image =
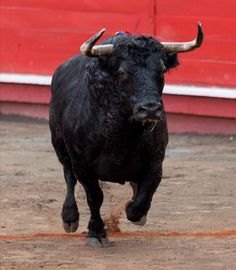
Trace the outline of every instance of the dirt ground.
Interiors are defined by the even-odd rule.
[[[67,269],[104,270],[108,269],[121,270],[156,269],[227,270],[236,270],[236,137],[229,136],[171,135],[164,166],[164,176],[162,182],[155,195],[152,204],[147,223],[144,227],[138,227],[125,220],[124,205],[131,197],[131,189],[128,184],[124,185],[101,183],[105,196],[102,212],[103,218],[107,220],[108,227],[112,225],[111,220],[116,220],[116,229],[122,231],[118,234],[111,234],[109,238],[112,242],[111,248],[95,249],[87,246],[85,238],[77,234],[86,231],[89,214],[84,192],[81,187],[77,184],[76,194],[80,215],[80,225],[79,230],[76,234],[69,238],[65,236],[61,222],[60,213],[65,194],[65,186],[61,168],[50,143],[50,136],[48,126],[46,122],[12,118],[2,118],[0,122],[1,135],[0,142],[1,157],[0,208],[0,269],[7,269],[28,270],[35,269]],[[46,237],[40,236],[36,237],[38,233],[47,233]],[[16,238],[23,235],[27,238]]]

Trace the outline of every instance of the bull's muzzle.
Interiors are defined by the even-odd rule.
[[[161,120],[162,120],[163,108],[162,104],[159,102],[157,103],[153,103],[139,104],[134,107],[134,116],[137,121],[145,122],[146,121],[150,121],[155,122]]]

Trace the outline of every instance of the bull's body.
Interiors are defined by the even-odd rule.
[[[131,183],[134,193],[132,200],[127,204],[126,213],[129,220],[136,223],[145,223],[145,219],[150,206],[153,195],[161,180],[162,174],[162,163],[164,158],[168,137],[165,113],[161,96],[164,85],[163,71],[177,65],[176,54],[166,53],[162,45],[152,37],[134,36],[123,36],[115,37],[104,43],[113,43],[115,47],[113,54],[109,56],[92,58],[80,55],[69,60],[59,67],[53,76],[52,87],[52,96],[50,106],[50,127],[52,135],[52,142],[58,157],[63,166],[67,187],[67,193],[62,212],[64,227],[67,232],[74,232],[78,226],[79,215],[74,195],[74,187],[78,179],[85,189],[91,213],[89,224],[89,238],[92,245],[103,246],[107,243],[104,225],[99,212],[104,197],[98,180],[114,182],[123,184],[127,181]]]
[[[108,94],[110,101],[104,94],[105,89],[90,89],[91,84],[88,82],[90,74],[84,71],[89,61],[97,61],[83,56],[77,56],[69,61],[58,69],[54,76],[52,85],[53,95],[51,106],[51,121],[52,131],[57,125],[57,130],[60,134],[62,148],[66,147],[69,156],[75,160],[83,161],[96,176],[99,180],[112,182],[125,183],[125,181],[139,182],[146,173],[150,166],[159,166],[164,157],[165,148],[167,143],[167,134],[166,121],[164,120],[154,128],[152,123],[143,124],[130,119],[130,114],[126,115],[123,109],[119,96],[112,89]],[[100,93],[94,93],[94,91],[100,91]],[[112,81],[109,82],[111,88]]]

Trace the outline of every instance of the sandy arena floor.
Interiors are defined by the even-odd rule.
[[[124,186],[115,184],[101,183],[105,196],[102,213],[109,229],[117,232],[110,233],[110,239],[113,243],[111,247],[102,249],[94,249],[86,245],[86,241],[83,234],[86,230],[89,214],[84,192],[78,183],[76,190],[77,200],[80,213],[80,226],[78,232],[69,237],[64,233],[60,217],[61,209],[65,194],[65,187],[61,166],[58,161],[50,143],[50,136],[47,123],[37,121],[13,118],[3,118],[0,122],[1,135],[0,142],[1,157],[0,206],[0,268],[6,270],[10,269],[25,270],[49,269],[128,270],[151,269],[202,270],[236,270],[236,137],[225,136],[171,135],[164,166],[164,178],[154,197],[147,224],[143,227],[138,227],[128,222],[125,217],[124,208],[125,203],[131,198],[131,189],[128,184]]]

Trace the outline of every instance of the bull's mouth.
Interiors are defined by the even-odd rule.
[[[154,119],[156,120],[152,119],[146,119],[148,120],[143,120],[142,123],[143,126],[148,126],[150,131],[152,132],[154,130],[158,123],[162,121],[161,119]]]
[[[128,119],[132,122],[140,123],[144,128],[150,130],[152,132],[155,128],[157,126],[162,122],[163,122],[163,118],[162,117],[153,119],[146,119],[140,120],[142,119],[138,119],[133,115]]]
[[[141,121],[143,123],[141,124],[151,123],[155,123],[155,124],[160,121],[162,120],[160,119],[149,119]]]

